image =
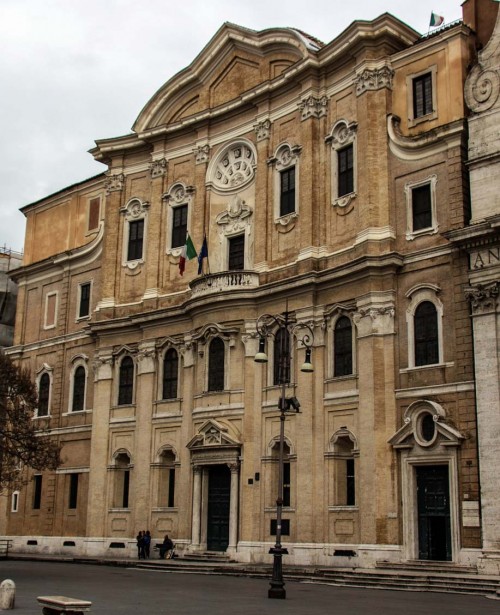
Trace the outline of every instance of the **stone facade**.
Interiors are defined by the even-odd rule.
[[[9,279],[9,273],[21,265],[23,256],[21,253],[5,248],[0,248],[0,350],[13,344],[14,335],[14,328],[16,311],[17,289],[17,285]]]
[[[500,134],[498,128],[500,121],[500,15],[497,4],[487,24],[482,24],[491,38],[483,40],[485,46],[479,51],[477,62],[472,68],[465,84],[465,98],[471,114],[468,120],[469,133],[468,158],[470,180],[471,212],[468,224],[447,234],[452,244],[468,257],[468,271],[463,290],[470,304],[473,326],[478,439],[480,472],[483,551],[480,561],[480,568],[484,573],[498,574],[500,570],[500,530],[498,522],[500,515],[500,481],[495,469],[498,456],[497,442],[500,431],[499,343],[500,329],[498,293],[500,286],[500,206],[498,200],[500,185]]]
[[[12,356],[30,368],[50,396],[36,420],[48,425],[62,446],[62,467],[32,480],[9,504],[3,533],[13,539],[15,549],[91,555],[136,554],[134,537],[140,529],[150,529],[156,541],[169,532],[181,551],[221,550],[239,561],[269,561],[276,510],[280,390],[273,367],[279,350],[268,340],[269,364],[253,362],[258,349],[257,318],[264,313],[279,315],[287,308],[292,321],[312,328],[314,374],[301,373],[305,345],[293,337],[287,395],[299,398],[302,412],[288,416],[285,425],[284,541],[289,551],[288,563],[373,567],[380,560],[442,559],[457,563],[474,563],[480,554],[481,538],[472,335],[466,294],[467,256],[443,236],[468,224],[464,84],[474,51],[472,30],[461,22],[424,38],[387,13],[372,22],[356,22],[326,46],[296,30],[284,28],[255,32],[226,23],[187,69],[169,80],[144,107],[128,136],[98,141],[91,153],[108,167],[106,173],[27,206],[26,260],[17,274],[20,307]],[[183,242],[177,231],[188,233],[199,252],[205,236],[209,253],[198,276],[196,261],[187,261],[184,276],[178,275]]]

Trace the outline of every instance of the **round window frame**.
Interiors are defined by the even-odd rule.
[[[214,190],[220,193],[235,193],[239,192],[250,184],[255,181],[257,161],[257,153],[253,143],[245,139],[241,139],[233,142],[221,149],[211,162],[207,174],[207,184],[211,186]],[[224,185],[220,183],[216,176],[219,165],[222,163],[225,157],[238,148],[244,148],[252,154],[248,160],[251,170],[251,174],[240,182],[236,184],[228,185]]]
[[[434,445],[437,439],[438,432],[436,424],[437,423],[438,415],[434,414],[427,409],[422,409],[415,418],[415,427],[414,432],[415,438],[417,442],[420,446],[428,448]],[[434,426],[434,432],[433,436],[430,440],[426,440],[423,435],[423,431],[422,426],[423,421],[426,416],[431,416]]]

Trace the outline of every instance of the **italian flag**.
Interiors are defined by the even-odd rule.
[[[186,242],[182,249],[179,262],[179,272],[181,276],[183,275],[185,268],[186,259],[190,260],[197,257],[197,253],[194,246],[189,234],[188,234],[186,238]]]
[[[444,22],[444,17],[437,14],[433,12],[431,12],[430,25],[429,27],[437,27],[443,24]]]

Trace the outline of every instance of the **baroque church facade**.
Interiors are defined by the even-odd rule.
[[[136,555],[136,532],[149,528],[155,541],[172,534],[180,554],[216,551],[241,562],[269,562],[276,529],[280,378],[279,325],[268,342],[268,364],[253,361],[259,348],[258,317],[267,313],[311,328],[313,375],[299,371],[305,356],[304,339],[290,335],[286,394],[300,400],[301,412],[286,416],[282,535],[289,563],[337,566],[364,566],[420,559],[484,566],[483,534],[497,546],[497,483],[491,451],[479,466],[478,431],[487,441],[495,411],[487,404],[493,385],[481,353],[493,354],[494,309],[480,318],[470,317],[470,287],[489,284],[499,272],[473,266],[474,254],[491,248],[474,243],[469,228],[477,220],[477,235],[499,245],[495,214],[473,201],[488,179],[480,143],[468,145],[467,115],[474,114],[476,48],[487,43],[486,25],[477,20],[476,2],[464,2],[464,19],[423,37],[390,14],[354,23],[327,45],[292,27],[255,31],[225,23],[190,66],[173,77],[144,105],[129,135],[97,141],[91,152],[108,170],[23,208],[27,221],[24,264],[13,276],[19,287],[13,358],[31,369],[40,392],[36,421],[61,444],[62,465],[54,472],[35,473],[23,489],[1,500],[6,514],[2,532],[13,540],[14,551],[89,556]],[[208,258],[187,261],[180,276],[187,234],[199,253],[205,238]],[[482,0],[477,3],[495,19],[497,3]],[[488,485],[483,505],[493,507],[490,517],[481,508],[480,485]],[[478,159],[471,169],[471,206],[467,157]],[[492,42],[480,54],[494,56]],[[472,343],[478,332],[486,344]]]

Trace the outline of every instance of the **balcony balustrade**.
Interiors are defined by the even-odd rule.
[[[247,290],[257,288],[259,284],[259,277],[258,273],[247,271],[226,271],[224,272],[208,274],[197,278],[190,282],[190,287],[194,298],[195,297],[228,291]]]

